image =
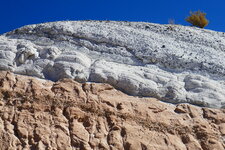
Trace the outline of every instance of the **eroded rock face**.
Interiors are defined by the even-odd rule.
[[[111,86],[107,84],[87,83],[82,84],[70,79],[65,79],[55,82],[24,76],[18,75],[8,72],[0,72],[0,145],[1,149],[19,150],[26,149],[38,149],[42,150],[49,149],[69,150],[71,149],[96,150],[100,149],[111,150],[139,150],[139,149],[152,150],[224,150],[225,146],[225,111],[222,109],[202,108],[188,104],[181,104],[175,105],[164,103],[152,98],[140,98],[129,96],[115,89]]]
[[[195,28],[176,25],[162,25],[147,23],[128,22],[98,21],[68,21],[64,22],[56,22],[26,26],[0,36],[0,70],[9,70],[19,74],[34,76],[48,79],[54,81],[64,78],[72,78],[79,82],[93,81],[94,82],[108,83],[114,87],[125,92],[130,95],[137,95],[147,97],[154,97],[164,101],[175,103],[186,102],[203,106],[222,108],[225,104],[225,86],[224,82],[225,68],[225,55],[224,51],[225,47],[225,37],[224,33]]]

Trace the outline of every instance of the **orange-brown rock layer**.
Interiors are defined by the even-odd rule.
[[[81,84],[69,79],[64,79],[57,82],[53,82],[25,76],[15,75],[9,72],[0,72],[0,146],[1,150],[6,150],[38,149],[43,150],[47,149],[52,150],[99,150],[97,149],[105,150],[225,150],[225,110],[220,109],[203,108],[187,104],[182,104],[174,105],[161,102],[155,99],[133,97],[116,90],[111,86],[106,84],[88,83]]]

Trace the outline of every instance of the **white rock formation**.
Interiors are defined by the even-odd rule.
[[[65,21],[26,26],[0,36],[0,70],[10,70],[16,73],[44,78],[55,81],[66,77],[73,78],[80,82],[90,81],[93,82],[106,82],[123,91],[131,95],[146,96],[155,97],[161,100],[174,103],[186,102],[199,105],[220,108],[225,106],[225,33],[218,32],[191,27],[187,27],[178,25],[161,25],[149,23],[133,22],[91,21]]]

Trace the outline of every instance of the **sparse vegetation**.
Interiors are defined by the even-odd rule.
[[[174,19],[170,19],[169,18],[168,23],[173,25],[174,23],[175,25],[175,20]]]
[[[203,28],[208,25],[209,22],[206,18],[206,13],[202,12],[200,10],[195,12],[190,12],[190,16],[185,19],[186,21],[190,23],[194,26],[196,26],[202,28]]]

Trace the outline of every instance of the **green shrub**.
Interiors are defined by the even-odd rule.
[[[185,19],[186,21],[190,23],[194,26],[196,26],[202,28],[203,28],[208,25],[209,22],[206,18],[206,13],[204,13],[200,11],[195,11],[197,12],[190,12],[190,16]]]

